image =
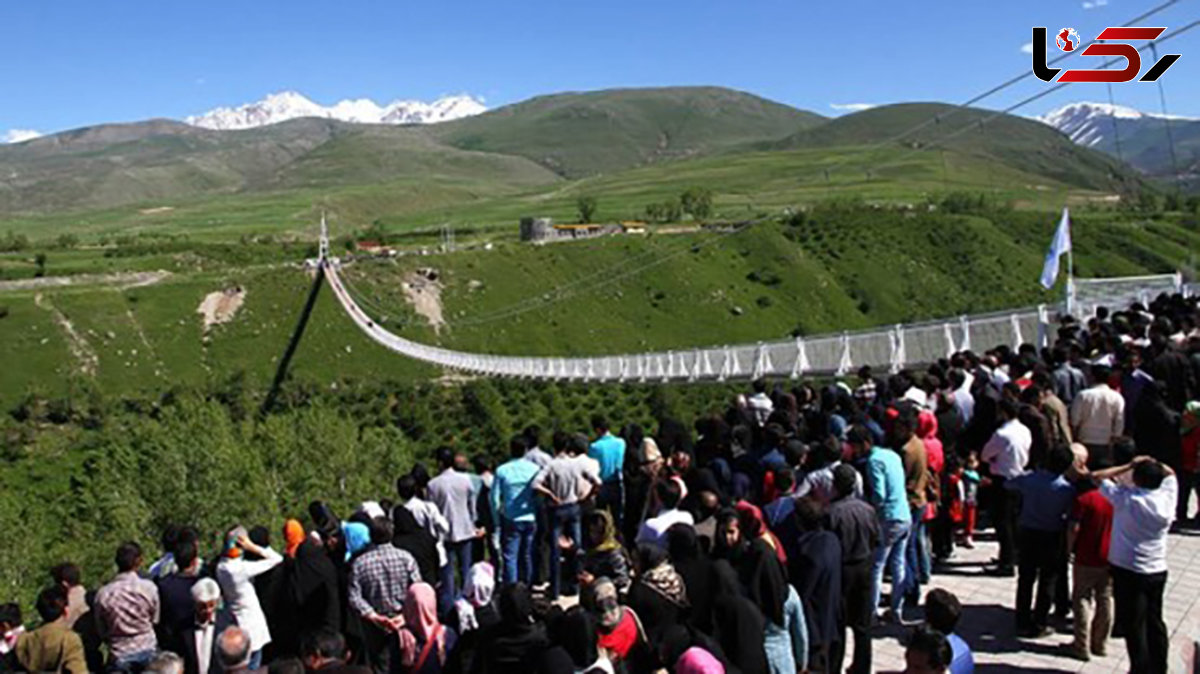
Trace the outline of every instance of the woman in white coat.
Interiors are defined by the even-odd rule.
[[[262,649],[272,640],[266,619],[253,584],[253,579],[280,564],[283,560],[282,556],[270,548],[261,547],[249,539],[246,529],[239,526],[229,532],[226,537],[224,553],[217,567],[216,575],[225,603],[236,617],[238,625],[249,634],[251,655],[250,669],[257,669],[261,663]],[[262,559],[249,562],[245,556],[246,551]]]

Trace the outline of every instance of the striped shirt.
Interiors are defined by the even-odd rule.
[[[160,606],[157,588],[153,582],[140,578],[134,571],[116,575],[113,580],[98,591],[94,603],[94,609],[101,634],[109,645],[113,658],[117,659],[146,651],[157,651],[157,643],[154,626],[159,620]]]
[[[352,563],[349,587],[349,603],[358,614],[365,617],[374,614],[393,617],[401,614],[405,597],[409,586],[422,581],[416,561],[410,553],[387,543],[372,546]]]

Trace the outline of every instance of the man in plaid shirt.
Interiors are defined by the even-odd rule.
[[[370,661],[376,672],[387,672],[392,658],[398,658],[398,640],[394,635],[402,623],[401,613],[408,586],[422,581],[416,561],[411,554],[392,545],[393,532],[391,523],[384,518],[376,518],[371,524],[371,546],[353,561],[349,581],[348,596],[350,605],[366,622],[366,645]]]

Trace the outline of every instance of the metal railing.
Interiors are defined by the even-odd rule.
[[[362,310],[341,281],[339,261],[324,258],[327,282],[349,316],[371,339],[396,353],[451,369],[485,376],[586,381],[713,381],[764,377],[841,376],[864,365],[895,372],[907,367],[927,364],[966,349],[984,350],[1004,343],[1014,348],[1025,342],[1046,346],[1053,328],[1053,310],[1046,305],[857,331],[750,344],[592,357],[553,357],[507,356],[456,351],[414,342],[386,330]],[[1179,274],[1109,279],[1075,279],[1075,305],[1079,314],[1088,317],[1096,306],[1107,305],[1116,308],[1137,301],[1148,302],[1160,293],[1187,291]]]

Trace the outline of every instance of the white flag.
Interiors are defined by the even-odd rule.
[[[1040,280],[1041,284],[1048,289],[1053,287],[1058,275],[1061,256],[1071,250],[1070,222],[1068,210],[1065,206],[1063,213],[1050,248],[1046,255],[1043,269]]]

